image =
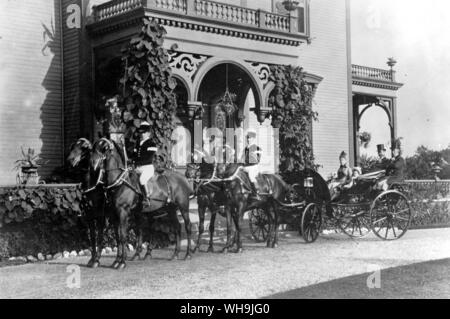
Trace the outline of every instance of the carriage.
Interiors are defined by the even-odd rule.
[[[320,234],[324,224],[347,235],[352,238],[362,238],[372,232],[379,238],[383,240],[395,240],[401,238],[409,228],[412,216],[412,212],[408,198],[405,194],[403,184],[399,183],[391,184],[386,191],[378,190],[375,186],[384,176],[384,172],[380,171],[360,176],[353,187],[343,192],[335,200],[331,200],[330,194],[325,193],[326,182],[317,174],[312,173],[300,176],[294,176],[291,180],[301,181],[297,184],[291,184],[294,196],[290,204],[280,203],[280,215],[283,223],[297,225],[299,233],[307,243],[314,243]],[[268,222],[263,212],[259,210],[254,210],[249,213],[250,232],[256,241],[264,241],[267,232]],[[301,203],[294,202],[302,199]]]

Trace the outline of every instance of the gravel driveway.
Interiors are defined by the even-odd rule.
[[[244,243],[245,251],[241,254],[197,253],[191,261],[167,261],[172,250],[162,250],[154,253],[154,259],[143,262],[129,262],[127,268],[120,272],[107,268],[113,261],[113,257],[102,258],[103,267],[96,270],[85,268],[87,258],[64,259],[48,263],[30,264],[20,266],[0,268],[0,298],[172,298],[258,298],[353,275],[363,274],[374,270],[411,264],[426,261],[450,258],[450,229],[410,230],[400,241],[384,242],[372,237],[355,241],[339,234],[321,236],[316,243],[307,246],[296,233],[288,233],[283,236],[278,249],[269,249],[248,239]],[[66,282],[68,275],[66,268],[71,265],[79,265],[81,270],[81,289],[68,289]],[[222,244],[217,244],[216,248],[220,248]]]

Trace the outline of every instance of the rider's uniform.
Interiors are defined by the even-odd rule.
[[[149,180],[154,176],[155,170],[153,163],[154,156],[157,151],[157,146],[149,139],[141,141],[137,149],[135,149],[136,158],[135,162],[137,167],[136,171],[140,176],[140,184],[146,187]]]
[[[261,157],[262,151],[260,147],[255,144],[251,144],[253,145],[248,145],[245,149],[244,154],[245,158],[244,159],[244,170],[248,173],[250,181],[255,185],[256,185],[256,178],[260,171],[259,169],[259,165]]]

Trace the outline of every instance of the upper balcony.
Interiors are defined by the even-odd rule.
[[[117,0],[107,2],[93,8],[93,16],[88,26],[91,33],[97,35],[135,23],[144,16],[152,16],[162,24],[172,27],[176,27],[254,40],[296,46],[309,40],[309,0],[300,1],[299,9],[287,14],[279,14],[267,11],[207,0]]]
[[[397,82],[395,78],[396,71],[392,69],[388,70],[375,68],[364,66],[356,65],[352,65],[352,77],[353,85],[363,86],[370,87],[386,89],[396,91],[404,85]]]

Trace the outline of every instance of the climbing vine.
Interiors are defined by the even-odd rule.
[[[174,120],[177,106],[175,93],[176,82],[171,73],[168,53],[163,47],[166,30],[154,20],[145,19],[140,34],[132,39],[123,54],[122,59],[125,71],[121,81],[121,94],[118,98],[118,105],[122,112],[122,117],[127,128],[125,136],[126,140],[133,146],[137,136],[136,132],[143,121],[147,121],[151,127],[153,142],[158,145],[165,160],[169,158],[172,131],[175,127]]]
[[[271,67],[270,80],[276,85],[269,99],[269,106],[272,110],[270,114],[272,117],[272,127],[279,128],[280,150],[280,171],[284,174],[301,171],[304,167],[316,168],[314,161],[312,142],[312,122],[317,119],[318,114],[312,110],[312,105],[313,91],[310,85],[305,81],[303,69],[299,67],[275,65]]]

